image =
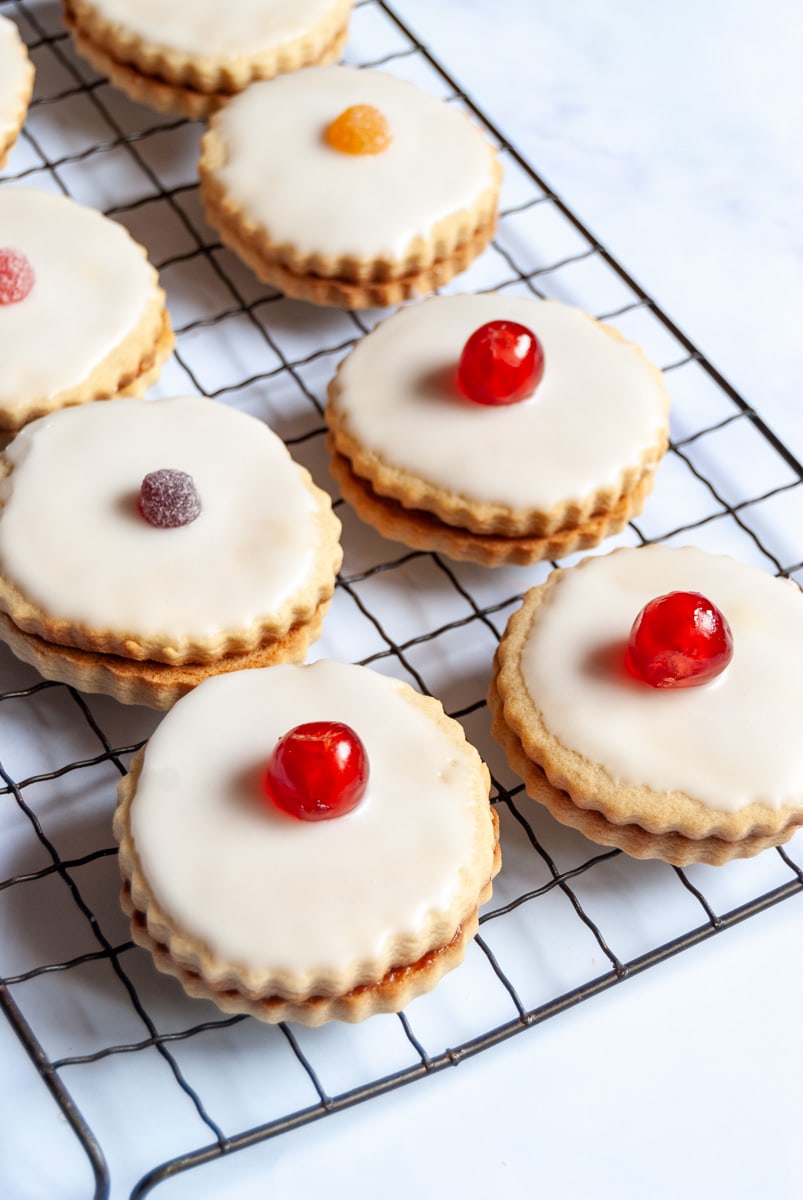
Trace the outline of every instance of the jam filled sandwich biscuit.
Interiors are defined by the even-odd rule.
[[[32,92],[34,77],[34,69],[15,23],[0,15],[0,170],[4,166],[24,122]]]
[[[329,498],[292,459],[281,440],[256,418],[200,396],[154,401],[127,399],[64,410],[30,424],[10,443],[0,461],[0,636],[18,657],[33,664],[45,677],[66,682],[84,691],[110,693],[121,701],[165,708],[207,676],[240,668],[303,660],[311,640],[318,637],[341,561],[340,528]]]
[[[501,170],[493,146],[464,113],[419,90],[412,84],[381,72],[334,66],[307,70],[251,87],[214,115],[202,143],[201,190],[207,217],[222,239],[264,280],[290,296],[346,308],[392,305],[437,287],[465,268],[485,248],[495,228]]]
[[[396,1012],[461,962],[500,863],[495,812],[490,808],[488,770],[457,724],[436,700],[422,696],[406,684],[361,667],[324,660],[309,666],[282,666],[236,673],[207,681],[172,708],[121,782],[114,826],[120,849],[123,906],[131,917],[134,940],[150,950],[158,968],[177,977],[189,994],[212,1000],[225,1011],[246,1012],[271,1023],[290,1019],[316,1026],[333,1018],[353,1022],[379,1012]]]
[[[171,353],[174,341],[165,306],[165,295],[144,250],[120,224],[63,196],[11,186],[0,189],[0,342],[3,348],[0,375],[0,441],[5,440],[31,419],[63,407],[94,400],[141,394],[157,379],[163,363]]]
[[[530,794],[561,821],[603,845],[617,846],[637,858],[659,858],[678,866],[698,861],[717,865],[786,842],[803,822],[803,740],[800,736],[800,713],[803,709],[803,595],[794,583],[703,550],[654,545],[584,560],[578,567],[554,572],[544,585],[532,589],[511,619],[498,650],[489,697],[495,734]]]
[[[352,0],[228,0],[223,6],[215,0],[64,0],[65,17],[79,53],[132,99],[157,109],[195,118],[207,116],[223,102],[252,83],[307,66],[338,61],[346,41]]]
[[[486,294],[436,297],[395,314],[362,339],[341,364],[330,386],[327,411],[333,472],[344,496],[363,519],[385,535],[418,549],[433,550],[489,566],[532,563],[596,545],[639,512],[667,443],[669,398],[660,373],[639,348],[579,310],[554,301]]]

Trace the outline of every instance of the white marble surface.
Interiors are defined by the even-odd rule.
[[[796,1038],[803,971],[803,897],[797,897],[459,1067],[172,1181],[153,1193],[168,1200],[328,1195],[339,1200],[441,1200],[446,1196],[573,1200],[583,1197],[666,1200],[670,1197],[791,1200],[803,1194],[802,1111]],[[756,408],[803,455],[800,405],[803,250],[797,216],[803,208],[803,167],[798,145],[803,22],[797,4],[682,0],[663,6],[626,0],[549,5],[520,0],[398,0],[401,13],[556,190]],[[5,1027],[0,1034],[5,1104],[0,1103],[5,1189],[10,1200],[86,1194],[86,1167],[63,1122],[31,1088],[29,1063]],[[121,1141],[148,1119],[147,1054],[132,1056],[143,1087],[126,1102],[132,1127],[118,1131]],[[84,831],[105,839],[105,796]],[[50,1115],[37,1128],[26,1117],[34,1105]],[[115,1111],[113,1062],[106,1076],[110,1111]],[[38,1163],[38,1173],[10,1166],[18,1161]],[[76,189],[89,174],[69,175]],[[104,1000],[116,1018],[114,992]]]

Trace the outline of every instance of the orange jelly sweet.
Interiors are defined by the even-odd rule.
[[[372,105],[360,104],[346,108],[326,129],[326,141],[334,149],[344,154],[357,155],[372,155],[382,153],[392,141],[389,123],[383,113]]]

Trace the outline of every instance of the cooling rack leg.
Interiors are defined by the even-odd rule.
[[[0,1006],[5,1014],[53,1097],[75,1133],[89,1158],[95,1181],[94,1200],[108,1200],[110,1185],[109,1172],[105,1158],[99,1144],[84,1120],[72,1097],[52,1068],[41,1046],[11,995],[6,985],[0,982]]]

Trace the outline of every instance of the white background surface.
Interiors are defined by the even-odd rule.
[[[798,897],[440,1076],[183,1176],[154,1193],[170,1197],[346,1196],[359,1200],[416,1196],[601,1197],[796,1197],[803,1194],[803,1146],[797,1015],[803,980],[803,900]],[[437,0],[400,0],[399,11],[546,179],[768,421],[803,455],[800,404],[803,255],[799,219],[803,204],[803,167],[799,149],[803,20],[793,3],[611,3],[533,4],[520,0],[460,4]],[[6,1030],[2,1032],[6,1131],[18,1147],[34,1139],[13,1096],[30,1097],[29,1065]],[[85,1179],[57,1125],[47,1136],[66,1195],[83,1195],[71,1179]],[[8,1196],[54,1195],[53,1185],[15,1173]]]

